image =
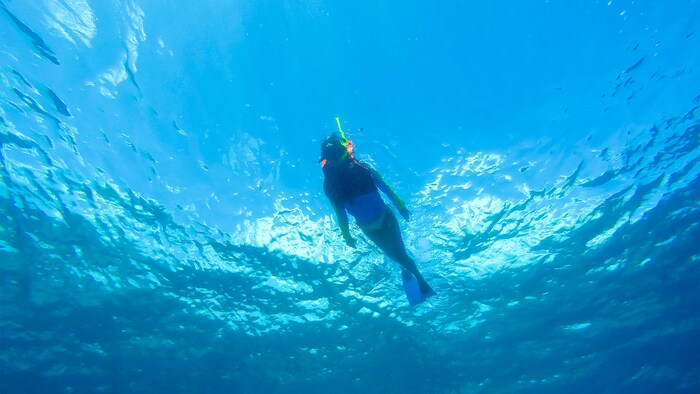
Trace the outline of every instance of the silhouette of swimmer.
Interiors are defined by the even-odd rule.
[[[354,217],[357,225],[388,257],[397,262],[417,280],[421,294],[419,301],[436,294],[421,274],[413,260],[407,254],[396,216],[379,195],[379,189],[388,196],[405,220],[410,220],[410,213],[404,201],[390,188],[377,171],[367,163],[358,161],[354,158],[352,142],[342,135],[332,134],[321,142],[321,160],[324,176],[324,191],[335,211],[343,237],[348,246],[355,248],[357,244],[355,239],[350,235],[347,212]]]

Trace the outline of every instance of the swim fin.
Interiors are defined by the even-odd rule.
[[[421,291],[418,282],[418,280],[408,271],[404,269],[402,271],[402,278],[404,291],[408,299],[409,305],[414,306],[421,303],[426,300],[427,297]]]

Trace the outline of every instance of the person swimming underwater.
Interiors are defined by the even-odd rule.
[[[334,134],[324,139],[321,144],[321,160],[324,177],[324,191],[335,211],[343,238],[348,246],[355,248],[357,244],[355,239],[351,236],[348,223],[348,213],[354,217],[357,224],[367,237],[371,239],[387,256],[401,265],[417,279],[423,299],[436,294],[421,274],[414,261],[407,253],[396,216],[386,204],[379,193],[379,189],[390,199],[405,220],[410,220],[410,213],[405,203],[387,184],[378,172],[369,163],[357,161],[354,157],[352,142],[342,135]]]

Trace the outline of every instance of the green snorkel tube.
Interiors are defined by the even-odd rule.
[[[352,141],[347,138],[346,137],[344,132],[342,129],[339,117],[335,117],[336,122],[340,135],[342,139],[350,157],[353,157],[354,149],[354,147]]]
[[[343,130],[342,129],[339,117],[335,117],[335,121],[336,121],[339,132],[340,132],[341,138],[343,138],[343,140],[347,140],[347,138],[346,138]]]

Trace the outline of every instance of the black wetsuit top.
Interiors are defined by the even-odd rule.
[[[338,167],[324,166],[324,188],[325,194],[338,210],[343,220],[347,221],[346,211],[352,215],[360,226],[369,224],[381,216],[388,208],[379,194],[378,187],[388,194],[390,190],[381,178],[377,178],[366,166],[351,158],[349,162]]]
[[[346,164],[338,167],[327,166],[323,168],[325,177],[324,184],[324,189],[325,193],[332,203],[340,207],[342,207],[347,200],[360,195],[372,192],[377,190],[372,174],[369,169],[353,159]]]

